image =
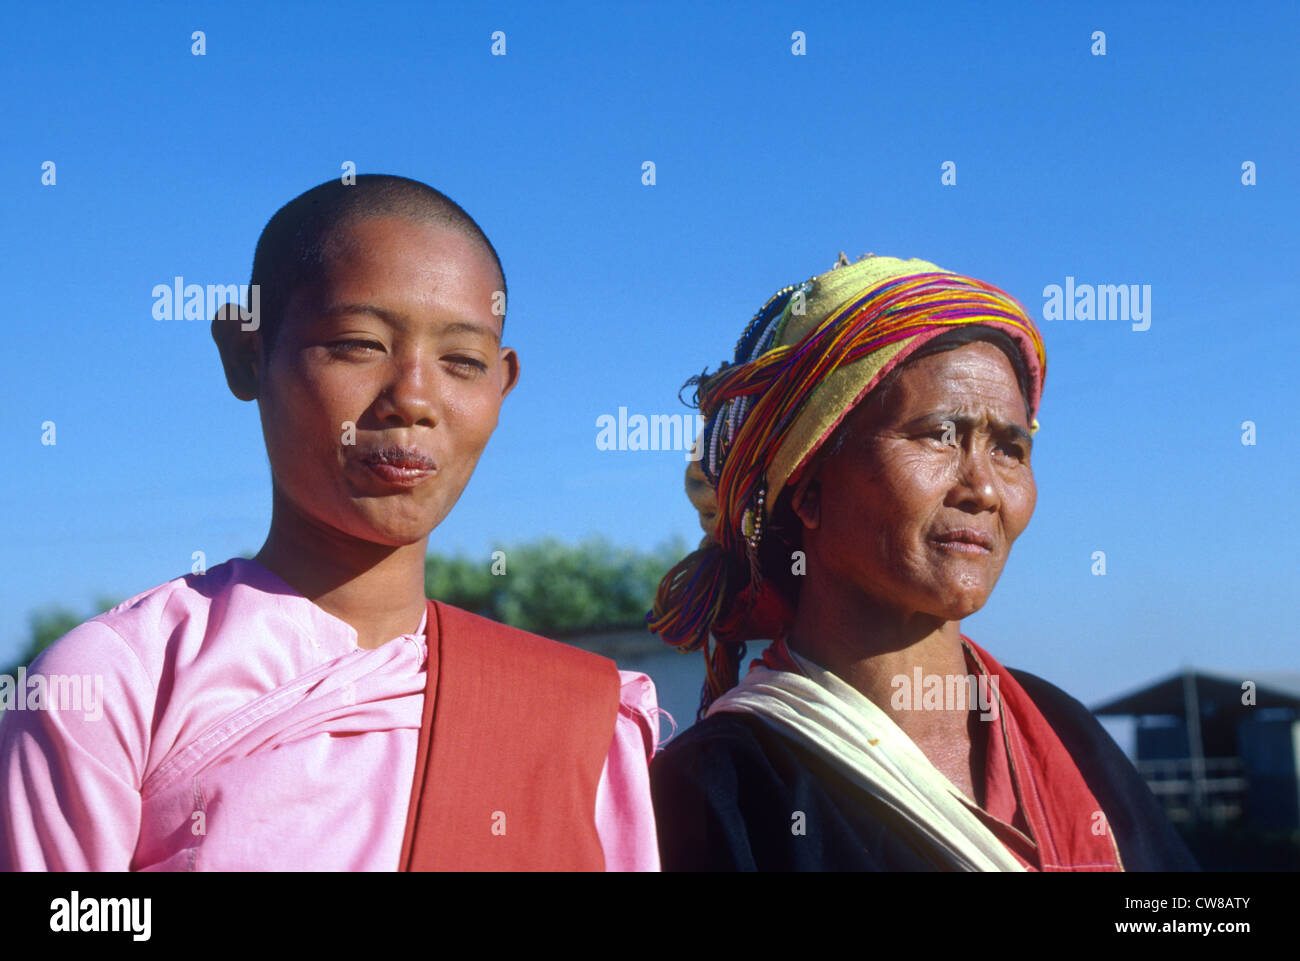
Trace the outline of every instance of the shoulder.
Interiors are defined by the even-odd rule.
[[[733,712],[720,712],[695,723],[666,745],[663,752],[666,757],[682,758],[706,754],[714,756],[729,753],[748,753],[761,750],[755,728],[748,716]]]
[[[668,871],[754,871],[758,867],[753,850],[749,820],[755,817],[754,805],[783,807],[783,794],[765,773],[755,777],[765,763],[762,749],[743,716],[723,712],[701,720],[669,742],[650,764],[651,793],[658,830],[662,867]],[[778,816],[756,817],[761,823],[778,824]]]
[[[139,593],[79,625],[54,642],[34,660],[28,673],[62,674],[70,671],[151,677],[156,682],[164,661],[166,644],[178,626],[191,618],[197,609],[211,604],[195,587],[191,575],[171,580]],[[213,569],[219,581],[226,565]]]
[[[717,798],[733,798],[744,808],[762,808],[773,804],[784,808],[789,798],[825,791],[840,780],[827,760],[784,736],[755,715],[722,710],[702,720],[668,743],[653,762],[651,774],[667,791],[670,785],[686,786]]]
[[[1008,668],[1078,765],[1090,787],[1105,789],[1116,785],[1131,789],[1138,785],[1145,786],[1131,762],[1088,708],[1075,698],[1051,683],[1026,671]]]
[[[207,635],[211,616],[230,607],[241,591],[256,591],[256,567],[238,558],[207,569],[205,573],[180,576],[139,593],[72,629],[38,656],[26,671],[30,675],[90,675],[104,680],[107,707],[146,700],[152,706],[160,689],[166,690],[183,657],[177,652],[186,642],[196,651]]]
[[[1104,731],[1086,706],[1062,689],[1042,678],[1021,669],[1007,668],[1044,713],[1051,712],[1076,722],[1096,724],[1098,728]]]
[[[1197,870],[1195,861],[1168,819],[1162,807],[1131,761],[1085,705],[1053,684],[1028,672],[1008,668],[1043,715],[1075,762],[1113,829],[1126,870]]]
[[[120,656],[121,645],[129,649],[145,670],[156,678],[163,668],[168,643],[178,631],[196,622],[205,623],[210,609],[245,581],[240,558],[213,567],[204,573],[180,576],[134,595],[75,629],[55,644],[50,650],[63,645],[62,656],[91,656],[107,647],[117,647],[116,656]],[[117,645],[106,641],[111,635],[117,638]]]
[[[490,637],[493,644],[512,648],[514,653],[560,664],[565,664],[605,672],[620,684],[615,663],[608,658],[475,614],[454,606],[435,600],[433,604],[437,612],[440,626],[452,631],[463,631],[478,637]]]
[[[27,667],[18,669],[16,678],[0,678],[0,770],[14,760],[31,771],[47,772],[44,776],[57,777],[92,765],[97,773],[112,774],[138,789],[143,780],[152,733],[151,725],[158,696],[157,673],[144,666],[134,648],[100,616],[77,626],[47,648]]]
[[[660,728],[659,717],[662,712],[658,706],[657,693],[653,681],[644,673],[619,670],[619,704],[614,750],[621,744],[636,744],[643,753],[647,762],[654,757],[660,742]]]
[[[928,870],[896,816],[846,780],[827,760],[800,747],[753,715],[721,711],[701,721],[669,744],[651,764],[651,784],[664,870],[755,871]]]
[[[1132,765],[1119,747],[1088,708],[1083,703],[1050,682],[1023,670],[1008,668],[1077,762],[1092,764],[1098,762],[1113,765],[1122,761],[1125,767],[1132,769]]]
[[[608,751],[622,713],[622,679],[613,660],[432,600],[437,621],[436,636],[439,675],[466,689],[513,716],[519,714],[568,720],[552,733],[566,727],[574,737],[581,730],[600,740],[602,753]]]
[[[130,643],[106,616],[102,614],[75,627],[54,642],[37,656],[25,670],[30,677],[38,674],[50,676],[88,672],[99,674],[105,673],[143,676],[147,675],[134,644]]]
[[[72,629],[50,645],[25,670],[28,688],[44,687],[50,698],[70,700],[70,692],[78,685],[93,698],[95,721],[99,710],[114,719],[113,723],[93,726],[125,735],[147,733],[157,697],[172,659],[169,655],[173,639],[196,618],[206,620],[208,608],[238,580],[236,566],[228,562],[211,569],[208,574],[179,577],[139,593]],[[16,712],[10,721],[56,725],[54,714],[31,713],[22,717]],[[87,712],[64,713],[57,724],[71,732],[74,721]]]
[[[671,783],[691,782],[711,794],[736,792],[742,781],[780,779],[770,754],[780,748],[780,742],[767,737],[761,721],[735,712],[719,712],[696,723],[667,743],[651,765],[652,781],[665,786]]]

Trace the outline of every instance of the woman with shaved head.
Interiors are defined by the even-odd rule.
[[[997,288],[922,261],[869,256],[851,264],[842,256],[837,268],[773,295],[742,333],[732,363],[695,381],[706,425],[699,464],[688,476],[688,490],[708,535],[703,546],[663,578],[651,627],[679,648],[709,652],[700,722],[664,749],[650,768],[665,870],[969,870],[1100,871],[1182,869],[1195,866],[1135,769],[1082,705],[1045,681],[1005,667],[962,632],[961,621],[985,605],[1017,539],[1030,521],[1037,496],[1031,457],[1046,364],[1041,335],[1019,304]],[[744,641],[775,639],[741,677]]]
[[[0,728],[0,868],[74,870],[656,869],[658,863],[646,765],[655,745],[654,688],[646,676],[618,671],[613,662],[425,599],[424,576],[428,540],[464,490],[520,372],[516,351],[502,345],[506,282],[497,253],[469,214],[436,190],[406,178],[368,175],[311,189],[275,213],[257,244],[252,280],[261,293],[258,311],[221,311],[211,325],[230,390],[241,400],[257,402],[272,476],[272,520],[262,550],[148,590],[66,634],[33,664],[33,675],[98,674],[105,678],[102,723],[50,711],[9,712]]]

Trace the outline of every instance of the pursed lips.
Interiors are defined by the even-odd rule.
[[[359,459],[369,464],[382,464],[404,469],[430,471],[437,470],[436,462],[417,448],[391,445],[381,448],[375,448],[361,454]]]
[[[373,448],[360,454],[357,460],[373,475],[392,488],[413,488],[437,473],[438,467],[433,458],[416,448],[397,445],[390,445],[382,448]]]

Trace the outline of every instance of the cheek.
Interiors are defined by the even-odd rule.
[[[331,419],[357,421],[373,402],[379,392],[377,378],[364,369],[350,369],[341,366],[331,368],[305,371],[294,383],[295,390],[292,402],[308,417],[314,420]]]
[[[496,395],[486,390],[467,391],[450,389],[443,397],[443,416],[445,425],[456,447],[463,453],[476,455],[484,449],[498,422],[500,404]]]
[[[1004,511],[1009,532],[1014,536],[1018,536],[1028,524],[1035,508],[1037,491],[1032,472],[1025,470],[1024,476],[1008,486],[1004,495]]]
[[[323,456],[333,459],[337,457],[343,441],[344,422],[358,423],[366,406],[365,387],[360,378],[337,378],[289,367],[272,380],[263,394],[265,401],[263,421],[270,440],[275,444],[275,456],[283,462],[282,466],[292,470],[294,463],[306,463],[305,453],[310,453],[313,461]]]
[[[877,488],[881,502],[897,525],[913,524],[919,519],[927,519],[942,502],[946,491],[951,487],[954,459],[946,452],[930,451],[908,444],[883,451],[880,459],[881,473]]]
[[[839,547],[855,554],[868,550],[895,556],[911,542],[919,519],[928,516],[931,502],[930,491],[941,487],[947,469],[940,459],[912,450],[885,447],[876,449],[865,456],[845,460],[829,479],[831,487],[822,486],[825,509],[823,520],[829,535]]]

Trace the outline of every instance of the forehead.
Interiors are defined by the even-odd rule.
[[[329,287],[348,285],[414,286],[433,290],[460,291],[470,295],[487,291],[489,295],[500,287],[500,278],[491,256],[478,240],[453,227],[392,216],[380,216],[349,221],[335,228],[327,240],[320,284]]]
[[[293,290],[283,321],[291,325],[310,324],[323,313],[345,304],[365,304],[391,314],[413,320],[431,319],[440,324],[462,322],[482,325],[500,336],[503,321],[495,298],[503,283],[491,256],[480,242],[451,227],[402,218],[385,216],[359,219],[338,226],[326,240],[320,268]]]
[[[1001,349],[987,342],[978,341],[924,357],[906,364],[899,372],[882,411],[875,412],[887,422],[903,422],[928,413],[978,409],[987,409],[1014,423],[1023,424],[1026,420],[1025,404],[1013,366]],[[878,405],[860,404],[855,414],[872,417],[870,410]]]

